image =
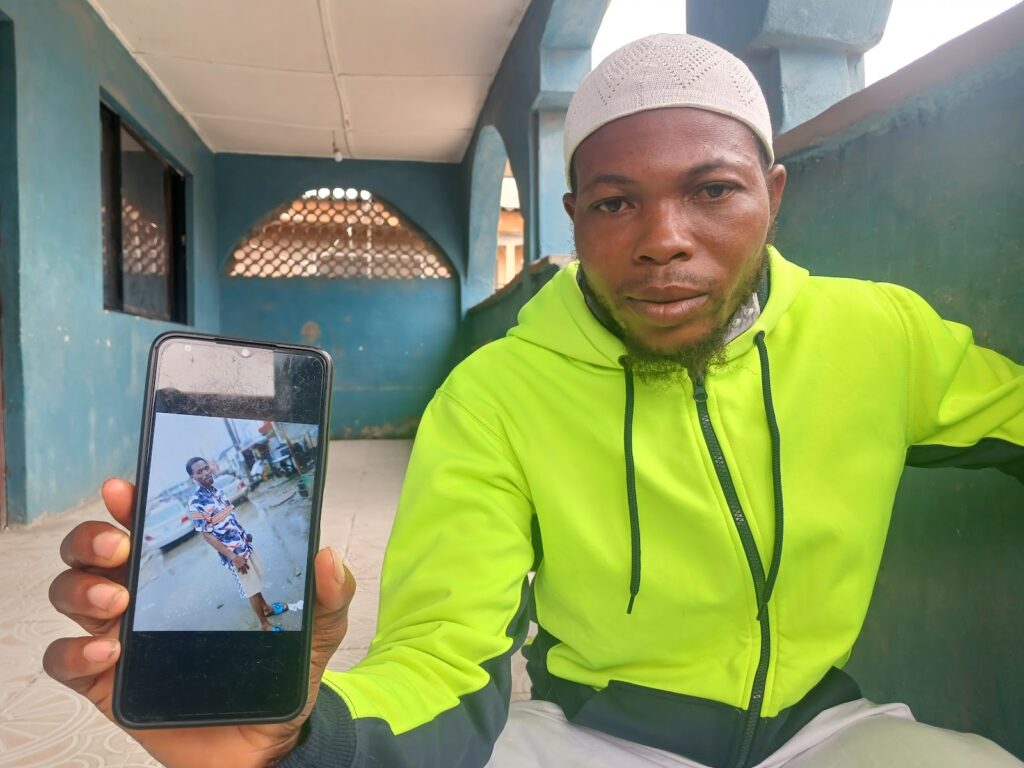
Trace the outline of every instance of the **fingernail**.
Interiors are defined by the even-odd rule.
[[[85,645],[83,649],[83,655],[87,660],[95,663],[99,663],[107,661],[112,658],[119,648],[119,642],[115,640],[99,639],[101,640],[95,640]]]
[[[333,548],[329,548],[334,566],[334,576],[339,585],[343,585],[345,581],[345,570],[340,556]]]
[[[106,531],[96,535],[93,540],[93,547],[95,554],[104,559],[111,559],[116,552],[122,540],[123,534],[111,531]]]
[[[125,590],[116,586],[108,584],[94,584],[86,590],[86,596],[92,604],[101,609],[107,611],[112,610],[116,601],[121,597]]]

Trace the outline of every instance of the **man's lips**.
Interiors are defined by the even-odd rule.
[[[653,287],[634,292],[626,296],[626,303],[632,311],[655,325],[666,326],[676,325],[686,321],[696,314],[707,304],[708,295],[699,289],[682,286],[666,286],[664,287]]]
[[[697,297],[705,294],[706,290],[683,285],[667,285],[665,286],[652,286],[632,291],[626,295],[629,299],[659,303],[668,303]]]

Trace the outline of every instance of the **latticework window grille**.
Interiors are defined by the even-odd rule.
[[[398,212],[365,190],[321,189],[308,192],[300,198],[276,210],[253,229],[235,250],[228,268],[228,275],[250,277],[301,277],[407,279],[450,278],[453,273],[450,263],[440,250]]]
[[[154,222],[149,220],[144,213],[127,202],[122,202],[122,246],[123,260],[122,269],[124,274],[135,275],[168,275],[168,251],[163,229]]]

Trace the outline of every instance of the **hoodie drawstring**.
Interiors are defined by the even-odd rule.
[[[763,594],[758,607],[757,619],[760,621],[771,597],[778,575],[782,552],[784,525],[784,506],[781,471],[781,440],[772,397],[769,362],[764,331],[759,331],[754,339],[760,357],[762,394],[771,442],[775,532],[772,556]],[[632,436],[635,398],[633,373],[627,357],[622,355],[618,360],[623,367],[625,383],[624,446],[627,496],[630,520],[631,548],[631,562],[630,595],[626,613],[630,614],[640,588],[641,574],[641,549]]]
[[[784,506],[781,470],[781,440],[772,398],[769,362],[764,331],[759,331],[754,338],[760,358],[761,370],[762,394],[771,442],[772,456],[772,470],[775,530],[772,556],[767,577],[764,595],[758,614],[760,620],[770,600],[777,578],[781,561],[784,526]]]
[[[640,586],[641,572],[641,558],[639,518],[635,482],[635,470],[632,443],[632,430],[634,403],[634,383],[631,367],[627,358],[623,356],[618,360],[623,367],[625,379],[625,404],[623,445],[625,455],[627,495],[630,519],[631,549],[631,566],[630,595],[626,613],[630,614]]]

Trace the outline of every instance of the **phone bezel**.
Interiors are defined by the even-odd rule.
[[[287,722],[300,714],[308,700],[308,674],[302,674],[294,708],[289,711],[273,715],[238,714],[136,721],[124,708],[126,679],[123,673],[126,659],[131,652],[136,592],[141,558],[142,542],[134,533],[140,529],[148,486],[148,459],[152,445],[156,390],[156,368],[160,350],[168,342],[191,341],[316,356],[324,365],[317,451],[317,470],[311,495],[310,538],[307,555],[304,601],[308,609],[304,610],[298,669],[308,671],[310,661],[315,587],[312,569],[313,559],[319,548],[320,520],[328,453],[331,398],[333,378],[333,362],[328,352],[315,347],[193,332],[170,331],[158,335],[151,344],[148,360],[145,394],[136,471],[136,496],[132,512],[132,540],[125,583],[130,593],[129,604],[122,618],[120,630],[121,656],[115,668],[112,709],[115,719],[123,726],[134,729],[146,729]]]

